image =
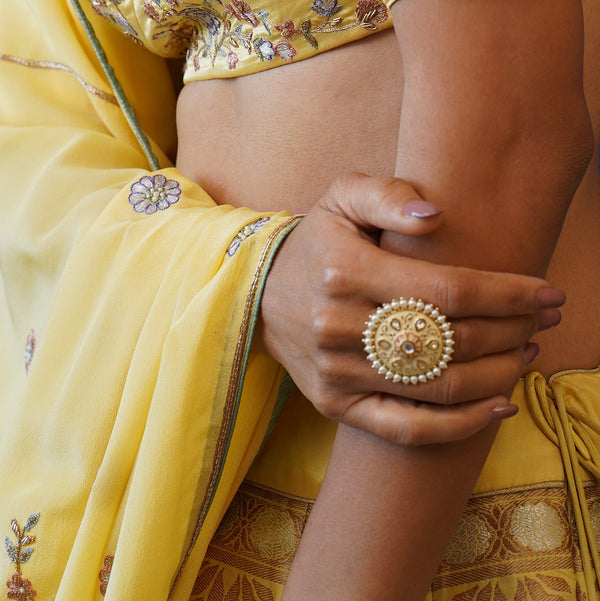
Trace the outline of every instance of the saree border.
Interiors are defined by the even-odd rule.
[[[215,454],[204,497],[199,510],[192,536],[169,591],[168,600],[172,598],[177,584],[186,566],[200,534],[202,527],[210,509],[224,468],[236,421],[246,371],[250,353],[251,343],[255,328],[261,299],[269,269],[274,259],[275,253],[287,235],[299,224],[301,216],[294,216],[277,226],[270,234],[258,260],[257,267],[250,283],[240,326],[240,334],[237,341],[230,377],[228,389],[223,409],[223,417],[215,446]]]

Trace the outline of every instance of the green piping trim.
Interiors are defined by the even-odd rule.
[[[70,0],[95,52],[108,79],[116,97],[119,105],[123,112],[150,165],[153,170],[160,170],[160,165],[156,156],[153,152],[149,141],[142,129],[133,108],[127,99],[125,93],[110,64],[102,46],[95,33],[92,25],[85,14],[78,0]]]

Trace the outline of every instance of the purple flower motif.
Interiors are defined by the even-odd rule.
[[[255,51],[260,60],[265,60],[269,61],[273,59],[275,55],[275,52],[272,44],[270,41],[259,38],[255,38],[254,45]]]
[[[168,180],[163,174],[158,174],[153,176],[145,176],[136,182],[131,187],[131,193],[128,199],[136,212],[150,214],[154,213],[158,210],[163,210],[167,208],[178,201],[181,194],[181,190],[179,184],[176,180]]]
[[[334,14],[338,12],[342,9],[342,5],[338,5],[338,0],[313,0],[312,7],[311,5],[312,10],[318,14],[326,17],[330,17]]]

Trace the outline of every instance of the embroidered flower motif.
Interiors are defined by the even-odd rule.
[[[301,35],[302,31],[296,27],[291,19],[287,19],[283,25],[275,25],[275,29],[279,31],[284,39],[288,40],[297,35]]]
[[[238,56],[235,52],[231,51],[230,51],[227,56],[227,61],[229,70],[233,70],[236,69],[239,61],[239,57]]]
[[[95,12],[102,17],[120,27],[122,32],[123,33],[138,44],[143,44],[139,39],[136,31],[123,15],[118,5],[123,0],[91,0],[91,4]]]
[[[330,17],[338,12],[343,8],[342,5],[339,5],[337,0],[313,0],[312,4],[311,9],[318,14],[326,17]]]
[[[35,590],[31,588],[31,582],[28,580],[21,577],[19,573],[12,574],[11,580],[7,581],[8,592],[7,593],[7,598],[14,601],[33,601],[37,594]]]
[[[275,53],[279,56],[284,60],[289,62],[293,60],[296,54],[296,50],[286,41],[282,41],[276,45],[274,49]]]
[[[99,573],[100,585],[99,589],[102,596],[105,596],[114,560],[114,555],[110,554],[104,558],[104,566]]]
[[[231,257],[235,254],[244,240],[255,233],[265,225],[270,219],[270,217],[263,217],[252,223],[246,226],[237,234],[227,250],[227,255]]]
[[[147,16],[158,23],[162,23],[163,22],[175,14],[174,8],[178,5],[177,0],[166,0],[166,6],[164,6],[160,0],[146,0],[143,5],[144,11]]]
[[[163,174],[159,174],[152,176],[145,176],[136,182],[131,187],[131,193],[128,199],[136,212],[150,214],[154,213],[158,210],[164,210],[178,201],[181,194],[181,190],[179,184],[176,180],[168,180]]]
[[[373,30],[377,29],[375,24],[385,22],[388,17],[388,11],[386,6],[377,0],[359,0],[355,11],[355,15],[361,26],[367,29]]]
[[[28,534],[38,522],[40,515],[39,513],[35,513],[29,516],[23,529],[14,518],[11,522],[11,529],[16,538],[14,543],[7,537],[5,537],[5,546],[10,562],[15,564],[16,568],[16,572],[7,583],[8,590],[7,594],[7,598],[13,601],[32,601],[38,593],[33,589],[30,581],[22,578],[22,564],[26,563],[31,557],[34,550],[32,546],[35,543],[36,537]]]
[[[273,59],[275,55],[275,51],[271,42],[259,37],[254,40],[254,45],[255,51],[260,60],[265,60],[269,61]]]
[[[29,369],[32,361],[36,346],[36,341],[35,332],[32,328],[28,335],[26,340],[25,351],[25,370],[28,375]]]

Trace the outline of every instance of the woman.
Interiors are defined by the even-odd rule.
[[[216,206],[201,190],[172,169],[150,174],[142,167],[150,145],[165,166],[172,97],[164,89],[165,67],[94,20],[101,41],[154,143],[143,137],[133,121],[117,85],[113,91],[88,42],[76,9],[59,2],[13,6],[2,24],[2,73],[13,93],[3,98],[2,127],[6,195],[3,272],[5,276],[3,388],[2,482],[11,482],[0,502],[6,525],[7,597],[12,599],[53,598],[186,598],[212,534],[262,441],[280,390],[277,366],[249,342],[266,271],[277,245],[296,224],[290,217]],[[392,197],[386,180],[334,188],[282,248],[263,306],[263,339],[271,355],[282,359],[301,387],[317,401],[337,395],[328,412],[392,438],[408,430],[407,441],[446,440],[476,431],[494,417],[512,414],[502,396],[533,352],[523,348],[535,328],[555,324],[562,295],[547,291],[542,280],[448,268],[391,256],[364,242],[378,227],[418,236],[441,226],[437,207],[418,203],[418,196],[394,183]],[[455,411],[468,424],[396,399],[398,388],[378,377],[363,357],[358,323],[352,316],[334,347],[350,354],[359,371],[350,380],[345,360],[324,378],[322,365],[306,372],[306,349],[277,324],[297,323],[291,334],[306,341],[304,322],[281,317],[281,293],[293,290],[312,299],[320,287],[331,306],[340,305],[363,321],[378,304],[397,292],[400,278],[410,290],[440,304],[450,317],[475,316],[456,326],[459,351],[447,374],[458,373],[459,389],[454,395],[439,378],[433,400],[486,399]],[[247,104],[223,102],[236,91],[207,92],[219,82],[202,82],[209,112],[218,120],[231,118]],[[361,48],[390,47],[391,34],[381,33],[383,41],[361,42],[289,67],[312,69]],[[317,290],[309,290],[285,263],[300,264],[319,226],[325,228],[314,261],[307,263]],[[122,15],[123,4],[97,2],[94,6],[132,35],[139,33]],[[351,278],[339,279],[336,264],[318,257],[356,259],[368,252],[375,262],[361,266],[354,260]],[[476,298],[449,297],[428,283],[436,278],[470,287]],[[378,6],[361,8],[358,31],[376,29],[384,13]],[[231,14],[253,27],[263,16],[232,3]],[[201,135],[214,167],[224,165],[208,128]],[[375,283],[391,272],[396,275],[370,298],[364,298],[365,277]],[[436,428],[421,420],[421,433],[411,437],[406,417],[424,413]],[[500,374],[490,385],[476,377],[479,368],[492,362]],[[210,189],[209,179],[185,166],[186,146],[182,137],[179,165]],[[245,204],[266,208],[252,198],[272,199],[244,183]],[[321,425],[313,432],[321,439],[325,464],[330,425]],[[320,17],[335,19],[336,3],[314,5]],[[388,130],[389,107],[372,116],[382,124],[377,136]],[[489,342],[474,350],[465,350],[461,340],[477,340],[478,333]],[[263,80],[255,99],[278,100]],[[209,14],[183,6],[209,27],[216,26]],[[160,9],[175,11],[178,3],[145,7],[148,18]],[[287,185],[291,208],[302,210],[297,191]],[[345,154],[344,168],[373,166]],[[330,78],[321,79],[319,97],[327,90],[336,97]],[[279,59],[292,58],[290,42],[279,47]],[[200,580],[217,591],[207,574],[216,573],[209,565]],[[374,390],[394,395],[394,403],[382,402]],[[244,131],[234,146],[246,157]],[[407,206],[406,215],[390,209],[398,200]],[[374,401],[380,423],[368,423]],[[411,399],[432,396],[415,387]],[[266,148],[257,133],[251,149]],[[26,353],[24,367],[17,351],[22,341]],[[314,332],[310,344],[328,347]],[[258,43],[258,50],[267,61],[268,45]],[[319,132],[336,130],[329,118]],[[182,125],[185,118],[186,93],[181,99]],[[284,20],[282,33],[297,35]],[[339,394],[341,375],[350,387]],[[220,201],[234,202],[224,188]],[[318,486],[318,469],[308,488]],[[290,410],[304,410],[301,399]],[[313,201],[321,193],[315,180]],[[242,181],[236,172],[229,181]]]
[[[566,325],[545,335],[544,351],[530,368],[547,376],[572,368],[593,370],[573,380],[573,387],[593,391],[600,354],[595,328],[580,308],[589,304],[596,295],[595,260],[598,256],[598,160],[593,161],[562,230],[556,253],[551,255],[569,202],[589,159],[590,139],[581,81],[583,35],[580,2],[449,3],[404,1],[391,7],[396,35],[384,32],[295,65],[229,81],[214,80],[188,83],[179,99],[179,167],[220,197],[234,203],[242,188],[257,200],[254,206],[277,209],[284,189],[286,206],[307,210],[307,191],[325,189],[332,173],[354,168],[374,174],[396,173],[414,183],[423,198],[445,209],[445,224],[432,235],[415,241],[384,234],[382,244],[402,253],[440,262],[542,275],[550,262],[551,280],[565,286],[571,302]],[[285,598],[421,599],[442,557],[448,539],[476,479],[494,434],[491,430],[462,444],[413,451],[391,446],[341,426],[326,481],[311,528],[306,533]],[[434,586],[439,598],[496,594],[498,598],[594,595],[593,536],[584,534],[586,518],[576,526],[581,546],[546,542],[542,519],[542,558],[522,541],[506,543],[526,551],[514,554],[514,564],[491,560],[487,571],[465,576],[464,562],[450,561]],[[551,459],[545,446],[520,471],[511,466],[528,450],[511,442],[542,428],[538,415],[535,423],[507,430],[478,488],[493,506],[499,502],[491,493],[498,487],[513,490],[513,515],[520,515],[519,487],[533,485],[541,491],[531,507],[550,507],[550,531],[559,522],[558,539],[562,542],[567,503],[560,451],[551,441]],[[200,600],[250,583],[283,582],[285,575],[263,576],[268,553],[245,541],[261,535],[260,525],[235,530],[227,521],[198,581]],[[286,443],[283,431],[252,468],[250,480],[304,498],[315,494],[316,484],[278,472],[278,454],[297,458],[308,437],[319,449],[327,445],[313,429],[297,442]],[[586,60],[588,98],[596,129],[598,121],[593,64],[597,56],[597,9],[589,2],[584,4],[589,30]],[[286,253],[293,250],[294,232],[279,254],[266,289],[262,315],[273,309],[268,290],[278,276],[288,283],[299,275],[286,267]],[[260,515],[283,505],[285,494],[271,502],[249,485],[234,510],[250,520],[252,503],[263,504]],[[324,310],[323,347],[333,350],[345,331],[336,312]],[[328,390],[313,391],[305,376],[289,367],[291,375],[310,398],[326,398]],[[322,372],[338,385],[341,353],[332,352]],[[585,392],[578,408],[594,424],[593,401]],[[281,324],[301,322],[303,312],[291,313],[289,298]],[[480,547],[464,545],[471,569],[480,558]],[[370,366],[355,359],[345,365],[345,377]],[[269,351],[286,366],[287,348],[273,344]],[[362,323],[374,309],[366,303],[361,316],[347,317],[350,324]],[[499,547],[487,521],[479,535]],[[232,122],[232,139],[223,140],[220,125]],[[311,149],[302,160],[288,160],[294,149]],[[517,450],[508,455],[510,468],[502,467],[503,453],[513,444]],[[550,410],[537,398],[532,409],[543,415]],[[426,400],[426,391],[417,386],[408,395]],[[559,490],[561,512],[548,502]],[[571,268],[574,248],[578,248],[577,273]],[[488,381],[492,371],[481,368],[480,379]],[[530,411],[524,398],[518,400],[524,414]],[[327,456],[323,461],[314,468],[320,478]],[[389,300],[374,293],[375,305]],[[588,440],[583,456],[596,447]],[[222,170],[212,168],[215,153]],[[560,382],[569,390],[569,373]],[[569,486],[570,502],[578,494]],[[562,483],[544,488],[546,480]],[[310,224],[320,232],[317,217]],[[301,245],[296,252],[311,253]],[[399,285],[400,294],[412,295]],[[216,99],[229,99],[218,107]]]

